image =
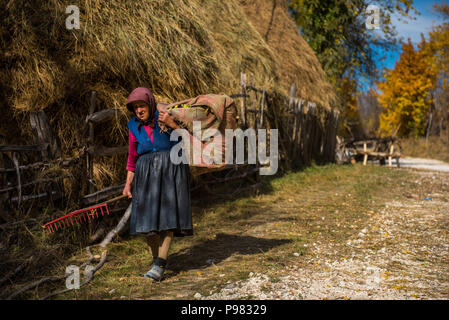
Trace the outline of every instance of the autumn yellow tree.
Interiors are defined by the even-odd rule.
[[[382,0],[374,2],[380,10],[379,23],[381,30],[373,33],[366,24],[370,15],[369,7],[374,3],[370,0],[289,0],[289,10],[300,29],[301,34],[315,52],[325,71],[329,82],[334,86],[338,98],[335,105],[341,112],[339,135],[357,137],[359,138],[363,136],[361,128],[360,115],[356,104],[358,92],[363,86],[359,80],[363,78],[370,82],[378,79],[379,72],[376,62],[384,57],[384,53],[396,48],[397,38],[397,33],[391,19],[393,15],[398,16],[405,20],[413,20],[411,13],[417,13],[412,0]],[[273,1],[275,6],[277,1]]]
[[[387,70],[383,81],[377,85],[380,91],[379,98],[379,102],[384,109],[380,117],[380,133],[383,135],[390,135],[399,128],[398,135],[403,136],[410,135],[417,136],[425,134],[429,111],[434,102],[433,93],[435,86],[436,78],[435,71],[432,67],[434,63],[434,59],[433,55],[429,54],[428,45],[424,37],[416,50],[410,40],[402,45],[402,52],[399,60],[393,69]]]

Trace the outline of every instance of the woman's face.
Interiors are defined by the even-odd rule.
[[[149,107],[147,103],[143,101],[137,101],[133,103],[134,112],[135,112],[137,118],[143,121],[147,121],[148,120],[150,115],[149,111]]]

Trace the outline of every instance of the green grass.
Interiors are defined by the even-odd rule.
[[[346,166],[328,165],[311,167],[303,171],[288,173],[282,176],[267,178],[258,196],[243,194],[238,198],[230,200],[193,198],[194,237],[175,238],[172,245],[165,279],[160,283],[155,283],[140,276],[149,269],[151,260],[147,245],[142,237],[123,238],[110,244],[107,263],[96,274],[94,279],[85,287],[56,297],[56,299],[120,299],[123,295],[127,299],[191,299],[196,292],[207,295],[225,286],[227,282],[247,279],[250,272],[268,274],[273,283],[280,280],[285,266],[295,264],[300,266],[313,252],[303,245],[319,241],[328,241],[341,247],[340,253],[344,255],[344,244],[350,236],[359,231],[364,222],[387,201],[401,196],[401,188],[408,184],[408,171],[373,166],[351,165]],[[63,288],[63,284],[42,286],[29,298],[36,298],[50,291]],[[79,253],[66,264],[80,264],[87,259],[87,253]],[[213,264],[205,263],[210,258],[215,259]],[[64,274],[65,264],[58,272]],[[93,249],[95,255],[101,252],[97,249]]]

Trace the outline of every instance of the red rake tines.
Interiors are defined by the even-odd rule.
[[[109,210],[107,204],[113,201],[122,199],[128,196],[122,195],[107,201],[101,204],[93,206],[88,208],[77,210],[47,223],[42,226],[49,233],[51,233],[60,230],[65,227],[73,225],[77,223],[89,221],[91,219],[98,218],[100,213],[103,217],[105,212],[109,216]]]

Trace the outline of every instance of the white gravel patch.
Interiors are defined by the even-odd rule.
[[[446,172],[449,172],[449,163],[437,160],[420,158],[408,157],[401,157],[399,162],[401,167],[406,167],[411,168],[431,170]]]

